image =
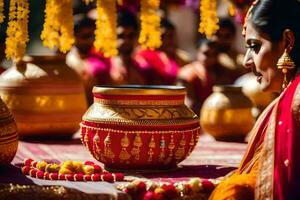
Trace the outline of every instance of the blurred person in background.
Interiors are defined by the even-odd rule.
[[[250,71],[248,70],[243,67],[243,61],[244,55],[240,53],[234,48],[234,44],[236,33],[236,27],[234,23],[228,18],[220,18],[219,23],[219,28],[217,32],[212,36],[211,40],[215,42],[218,46],[220,53],[218,57],[219,63],[225,67],[232,70],[236,71],[235,76],[235,77],[232,76],[233,79],[232,82],[237,78],[242,75]]]
[[[95,28],[95,20],[92,19],[83,14],[84,15],[76,15],[77,19],[75,21],[75,45],[67,55],[66,60],[67,65],[72,68],[78,73],[82,80],[85,88],[87,98],[89,104],[93,104],[93,98],[92,89],[94,85],[110,83],[111,82],[109,73],[110,63],[109,59],[105,58],[102,54],[98,52],[93,48],[93,44],[95,36],[94,34]]]
[[[157,50],[139,50],[136,55],[135,58],[141,66],[148,66],[149,70],[147,81],[148,84],[163,85],[171,85],[175,84],[178,71],[183,65],[190,62],[189,56],[181,50],[178,50],[177,43],[176,30],[174,25],[169,21],[165,18],[161,19],[162,46]]]
[[[138,62],[134,59],[134,55],[135,49],[137,45],[138,33],[138,22],[136,16],[131,12],[124,9],[118,13],[117,26],[117,43],[118,47],[119,55],[111,58],[110,61],[111,66],[110,73],[112,84],[118,84],[116,85],[125,84],[137,84],[141,85],[146,84],[147,68],[140,66]]]
[[[231,84],[232,82],[230,77],[233,72],[233,70],[228,69],[220,65],[217,58],[219,53],[218,49],[218,45],[214,42],[206,39],[202,39],[199,43],[198,47],[197,60],[185,66],[180,69],[177,78],[177,84],[183,85],[187,88],[187,92],[186,103],[193,111],[199,115],[200,110],[203,103],[206,98],[212,93],[212,89],[213,85],[218,84]]]

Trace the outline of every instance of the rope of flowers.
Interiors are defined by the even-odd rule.
[[[185,181],[170,182],[158,181],[136,179],[128,183],[118,185],[116,188],[126,193],[130,196],[132,200],[140,200],[138,199],[151,200],[153,199],[158,200],[168,200],[191,199],[197,199],[199,200],[204,199],[208,199],[210,194],[219,183],[221,181],[218,179],[207,179],[195,178],[191,178]]]
[[[28,175],[34,178],[49,180],[56,180],[79,181],[92,181],[96,182],[101,181],[111,182],[120,181],[124,181],[124,175],[121,173],[111,173],[105,170],[100,166],[90,161],[84,161],[86,162],[79,161],[75,161],[69,160],[62,163],[55,162],[37,161],[29,158],[25,159],[21,169],[24,175]]]
[[[201,0],[200,5],[200,19],[201,19],[199,27],[199,32],[204,34],[209,38],[219,29],[218,22],[219,21],[217,15],[217,4],[216,0]]]
[[[7,58],[11,58],[12,59],[16,62],[20,61],[23,57],[25,53],[26,48],[26,44],[29,40],[28,31],[28,23],[29,5],[28,0],[11,0],[10,2],[9,13],[9,19],[7,31],[6,48],[6,54]]]
[[[116,22],[117,18],[116,7],[116,0],[98,0],[96,1],[97,11],[96,28],[95,33],[95,38],[94,45],[97,51],[103,52],[103,55],[106,57],[114,56],[118,54],[117,45],[117,34],[116,29],[117,27]]]
[[[74,24],[73,20],[72,0],[46,0],[45,15],[45,20],[43,30],[41,34],[41,38],[43,42],[43,45],[52,49],[58,47],[61,52],[65,53],[70,50],[75,41],[74,34],[74,29],[73,31]]]
[[[144,48],[155,49],[161,46],[162,42],[161,42],[160,21],[160,16],[158,15],[158,11],[160,3],[160,0],[141,0],[141,13],[140,17],[141,23],[141,32],[139,38],[139,42],[142,46]]]

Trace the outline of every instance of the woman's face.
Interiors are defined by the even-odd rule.
[[[244,60],[244,64],[246,68],[251,68],[253,72],[257,77],[257,80],[260,84],[260,86],[263,91],[274,92],[280,92],[283,79],[283,75],[281,71],[277,69],[276,65],[278,60],[284,51],[284,47],[283,42],[274,43],[273,44],[268,35],[261,33],[257,32],[254,28],[251,23],[248,23],[246,30],[245,40],[247,49],[246,54]]]

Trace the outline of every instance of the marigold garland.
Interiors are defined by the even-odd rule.
[[[4,12],[3,14],[4,10],[4,0],[0,0],[0,23],[2,23],[3,22],[5,17],[4,16]]]
[[[198,29],[200,33],[204,33],[208,39],[209,38],[219,29],[219,28],[218,24],[219,20],[217,16],[217,1],[215,0],[201,0],[200,3],[200,15],[201,21]]]
[[[140,17],[141,23],[141,32],[139,38],[139,42],[142,46],[144,48],[154,49],[160,47],[162,43],[161,41],[160,22],[160,17],[157,13],[160,5],[160,0],[141,0],[141,13]]]
[[[101,51],[105,57],[107,57],[114,56],[118,54],[117,45],[117,34],[116,30],[117,26],[116,22],[117,18],[116,7],[117,0],[98,0],[96,1],[97,11],[97,15],[95,35],[95,40],[94,45],[97,51]]]
[[[74,26],[73,17],[72,0],[46,0],[45,17],[45,21],[41,37],[43,41],[43,45],[51,48],[58,47],[61,52],[65,53],[70,50],[75,40],[74,37],[74,32],[73,28]]]
[[[6,54],[7,58],[10,58],[17,62],[21,60],[25,54],[26,44],[27,43],[29,39],[28,32],[28,23],[29,5],[28,0],[10,0],[9,15],[9,19],[7,31],[6,46]]]

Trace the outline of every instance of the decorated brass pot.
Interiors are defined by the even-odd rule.
[[[105,164],[106,168],[115,169],[134,170],[141,169],[145,170],[166,169],[174,167],[191,153],[198,140],[200,130],[198,116],[184,104],[184,97],[186,93],[184,87],[174,86],[133,86],[126,86],[112,87],[106,86],[93,88],[94,102],[84,115],[81,130],[82,142],[96,159]]]
[[[0,165],[5,165],[10,163],[13,159],[17,151],[18,143],[17,127],[14,119],[12,115],[7,107],[3,102],[1,98],[0,99]]]
[[[65,65],[65,56],[34,56],[24,58],[24,62],[17,66],[13,66],[0,75],[0,94],[6,104],[13,114],[16,120],[20,137],[34,136],[70,136],[78,130],[82,115],[85,111],[87,106],[83,87],[77,74],[70,68]]]
[[[219,140],[242,140],[252,128],[254,124],[254,119],[251,113],[252,104],[250,100],[241,92],[241,87],[229,85],[225,86],[213,86],[213,93],[205,100],[201,109],[200,118],[200,124],[204,131],[212,135]]]

